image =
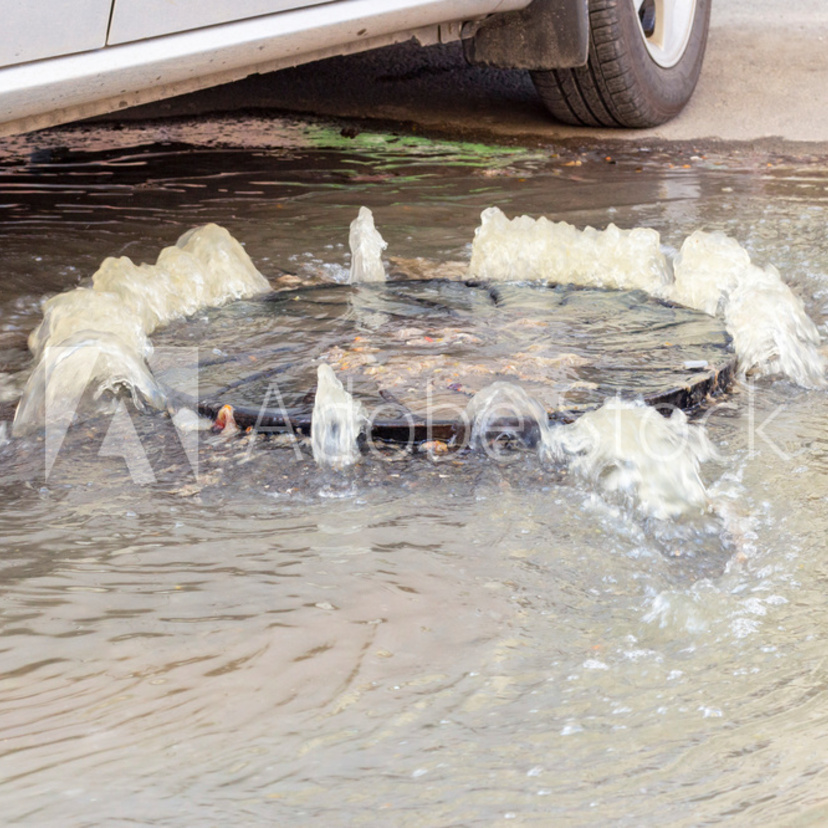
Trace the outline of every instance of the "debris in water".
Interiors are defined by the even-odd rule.
[[[209,419],[199,416],[197,412],[190,408],[182,407],[175,410],[170,410],[171,418],[178,432],[183,433],[208,430],[214,426]]]
[[[396,257],[388,257],[389,264],[393,275],[408,280],[424,279],[422,280],[439,279],[453,281],[462,281],[466,279],[468,274],[468,261],[439,261],[423,257],[410,258]]]
[[[443,456],[449,453],[450,449],[448,444],[441,440],[432,440],[422,443],[419,447],[420,451],[424,452],[431,457],[436,457]]]
[[[228,436],[237,433],[240,429],[236,422],[234,415],[234,410],[233,405],[225,404],[219,410],[212,428],[213,432],[220,432]]]

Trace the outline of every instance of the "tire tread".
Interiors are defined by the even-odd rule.
[[[643,87],[637,72],[635,50],[624,41],[619,7],[631,0],[589,0],[590,36],[588,63],[583,67],[532,72],[533,80],[544,103],[556,119],[571,125],[642,128],[660,124],[679,112],[689,95],[682,93],[675,102],[664,103],[652,98]],[[691,93],[699,73],[707,28],[705,21],[700,52],[686,79]]]

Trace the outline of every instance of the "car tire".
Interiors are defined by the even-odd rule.
[[[708,34],[711,0],[589,0],[590,41],[587,65],[578,68],[531,72],[534,84],[546,107],[556,119],[566,124],[611,127],[642,128],[658,126],[678,114],[692,95],[700,74]]]

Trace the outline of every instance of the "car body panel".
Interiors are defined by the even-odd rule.
[[[232,2],[225,0],[200,0],[196,4],[190,0],[114,0],[107,44],[113,45],[201,28],[316,5],[323,5],[331,0],[236,0]]]
[[[525,8],[530,0],[337,0],[282,12],[115,45],[75,54],[0,68],[0,136],[39,129],[177,95],[325,57],[361,51],[417,37],[424,44],[460,38],[460,22],[480,19],[492,13]],[[55,7],[70,0],[50,0]]]
[[[100,48],[106,43],[112,0],[58,0],[54,3],[43,0],[0,0],[0,66],[14,64]],[[69,12],[71,24],[65,18]]]

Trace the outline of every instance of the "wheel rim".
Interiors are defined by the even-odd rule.
[[[671,68],[679,62],[687,47],[692,32],[696,9],[696,0],[631,0],[635,10],[641,36],[652,59],[663,68]]]

